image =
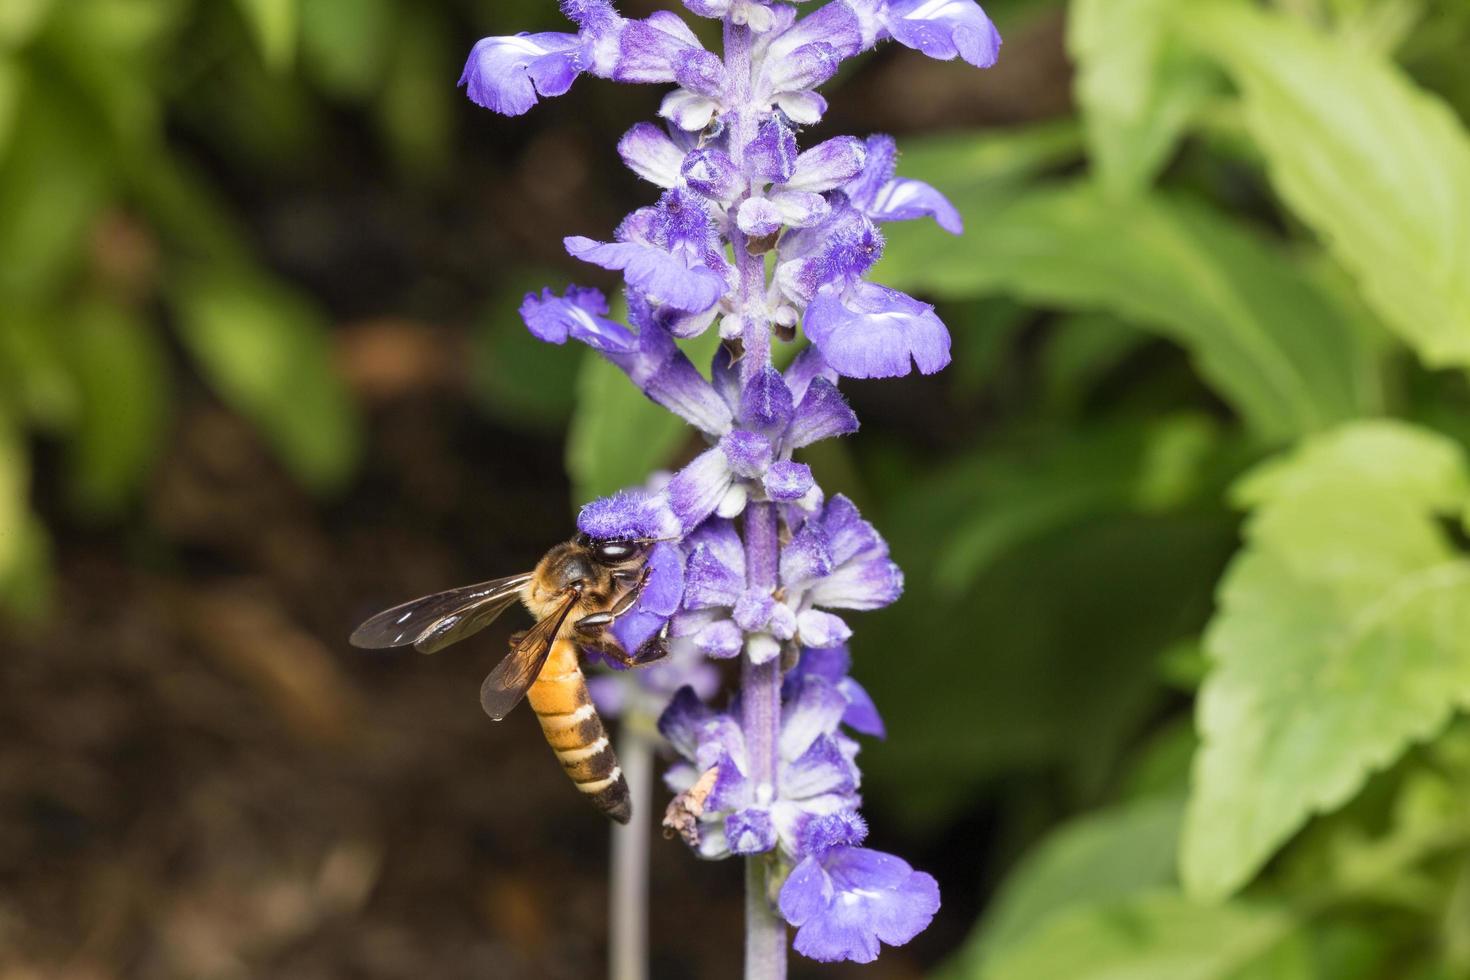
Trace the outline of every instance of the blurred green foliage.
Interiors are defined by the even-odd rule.
[[[1461,5],[1372,0],[1278,3],[1073,0],[1067,18],[1082,148],[1056,157],[1028,152],[1055,127],[907,142],[903,170],[951,192],[971,231],[957,248],[922,226],[894,228],[879,276],[943,302],[952,324],[1001,295],[1052,314],[985,340],[1031,356],[986,355],[1025,374],[1006,421],[977,435],[946,476],[912,467],[905,451],[867,471],[911,580],[908,596],[858,637],[858,676],[884,693],[894,742],[872,751],[873,783],[902,793],[908,817],[942,823],[995,780],[1051,770],[1064,781],[1032,783],[1000,813],[1006,833],[1035,839],[946,978],[1450,977],[1466,973],[1467,760],[1455,714],[1470,704],[1464,593],[1466,494],[1464,345],[1470,342],[1470,137],[1463,118],[1470,90],[1458,69],[1470,31]],[[1133,773],[1160,757],[1148,734],[1175,712],[1178,685],[1201,687],[1194,706],[1201,740],[1137,790]],[[1179,384],[1179,367],[1127,333],[1162,336],[1187,356],[1195,382]],[[1230,506],[1248,513],[1244,545],[1232,558]],[[926,650],[919,673],[883,655],[904,646]],[[1045,832],[1058,808],[1086,813]],[[975,685],[933,683],[965,670]]]
[[[864,748],[870,805],[886,824],[935,833],[985,811],[1005,875],[972,938],[943,970],[950,980],[1448,977],[1470,975],[1470,733],[1458,716],[1470,703],[1465,524],[1470,508],[1470,134],[1470,5],[1455,0],[1012,0],[989,5],[1010,39],[1038,31],[1064,9],[1075,111],[1041,124],[903,138],[902,173],[940,186],[964,213],[969,233],[956,243],[925,222],[892,227],[877,278],[934,300],[954,332],[955,365],[943,378],[910,382],[899,407],[864,385],[849,386],[867,425],[860,436],[810,454],[823,486],[853,495],[889,537],[910,584],[905,600],[859,624],[855,670],[886,712],[892,741]],[[0,601],[20,615],[44,610],[52,549],[41,513],[112,522],[130,514],[168,441],[181,388],[197,378],[252,426],[301,485],[324,497],[350,488],[362,450],[361,412],[337,372],[324,305],[268,267],[236,185],[266,171],[286,183],[321,154],[319,124],[332,109],[350,106],[408,184],[432,185],[453,164],[459,16],[485,29],[556,29],[552,4],[330,0],[6,0],[0,4]],[[514,314],[524,292],[560,278],[528,258],[487,280],[470,371],[479,405],[501,425],[565,442],[575,501],[631,484],[689,454],[689,432],[597,358],[530,342]],[[34,446],[60,446],[60,500],[38,500]]]

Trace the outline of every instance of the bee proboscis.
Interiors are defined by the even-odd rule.
[[[658,660],[666,651],[663,632],[629,654],[609,629],[615,621],[634,607],[649,574],[647,540],[596,539],[580,533],[549,550],[530,572],[437,593],[393,607],[370,618],[353,632],[349,642],[364,649],[412,645],[422,653],[432,653],[483,630],[518,599],[538,619],[533,628],[511,636],[511,651],[485,679],[480,692],[482,708],[497,721],[526,697],[550,745],[577,788],[611,819],[625,824],[632,814],[629,792],[604,727],[591,700],[579,660],[579,648],[594,650],[632,667]]]

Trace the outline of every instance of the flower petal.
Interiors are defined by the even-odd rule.
[[[538,95],[548,97],[564,94],[578,75],[577,52],[583,41],[576,35],[557,33],[523,34],[506,37],[486,37],[474,45],[458,84],[466,88],[467,95],[476,104],[507,116],[515,116],[525,113],[538,101]]]
[[[732,470],[737,474],[746,478],[759,478],[772,463],[773,451],[770,440],[759,433],[744,429],[736,429],[723,436],[720,441],[719,448],[725,455]]]
[[[830,736],[822,735],[815,740],[799,758],[789,762],[783,761],[780,767],[779,783],[783,799],[796,800],[832,794],[849,794],[857,788],[856,767],[842,751],[836,740]],[[846,704],[838,694],[837,701]]]
[[[904,577],[897,565],[885,557],[871,560],[845,564],[813,585],[809,593],[810,600],[818,607],[870,610],[884,607],[897,600],[903,592]]]
[[[659,717],[657,724],[660,733],[680,755],[691,761],[695,759],[698,742],[699,727],[712,716],[712,712],[700,699],[692,687],[686,686],[679,689]]]
[[[887,545],[872,524],[864,519],[853,502],[843,494],[836,494],[828,503],[822,514],[821,521],[823,529],[826,533],[834,565],[844,564],[856,558],[886,557],[888,553]]]
[[[706,128],[721,107],[717,100],[681,88],[677,88],[664,95],[658,114],[686,132],[696,133]]]
[[[618,143],[618,151],[627,167],[641,177],[661,187],[670,188],[678,186],[681,181],[681,168],[686,154],[661,127],[647,122],[642,122],[635,125],[625,133]]]
[[[871,219],[879,222],[914,220],[925,217],[933,217],[941,228],[955,235],[963,234],[963,219],[952,203],[939,191],[925,182],[899,177],[887,183],[878,193],[866,212]]]
[[[858,845],[868,836],[867,824],[855,809],[844,809],[834,813],[808,815],[802,820],[798,833],[798,850],[801,855],[819,855],[836,847],[848,847]]]
[[[698,648],[709,656],[720,659],[727,659],[737,656],[743,648],[744,634],[734,622],[728,619],[722,619],[708,625],[694,635],[693,641]]]
[[[775,103],[785,116],[798,125],[809,126],[820,122],[827,109],[828,104],[825,98],[813,91],[782,92],[776,96]]]
[[[854,178],[862,172],[867,155],[867,148],[862,140],[851,136],[841,136],[821,143],[801,153],[796,160],[790,176],[785,182],[785,189],[813,192],[823,192],[836,189]]]
[[[784,441],[787,449],[801,448],[823,439],[847,435],[857,431],[859,424],[857,417],[836,385],[824,378],[818,377],[810,383],[804,396],[795,411]]]
[[[900,292],[871,283],[857,283],[845,296],[831,287],[820,290],[805,311],[804,330],[832,367],[845,376],[859,378],[899,377],[909,373],[914,362],[923,374],[933,374],[950,362],[950,336],[930,306]]]
[[[835,385],[840,377],[823,359],[819,350],[809,345],[799,353],[787,369],[784,376],[793,398],[798,403],[804,399],[812,382],[818,378],[823,378]]]
[[[880,942],[902,946],[928,926],[941,903],[937,884],[931,876],[915,871],[898,857],[859,847],[839,847],[803,861],[799,871],[809,862],[820,865],[829,885],[814,885],[815,871],[805,869],[788,904],[784,885],[780,905],[788,920],[799,927],[793,945],[801,954],[823,962],[848,960],[865,964],[877,958]]]
[[[540,295],[527,293],[519,311],[530,332],[540,340],[561,345],[570,337],[603,352],[629,352],[637,349],[637,337],[623,325],[606,318],[607,302],[601,291],[569,285],[565,297],[557,297],[550,288],[543,289]]]
[[[820,610],[812,609],[800,613],[797,618],[797,625],[801,642],[808,647],[821,648],[834,647],[845,642],[851,635],[852,631],[840,617]]]
[[[776,658],[781,653],[781,644],[775,637],[767,633],[758,633],[747,636],[745,647],[746,654],[753,664],[759,665],[767,663]]]
[[[666,539],[678,536],[681,526],[665,500],[659,495],[650,494],[641,490],[625,490],[611,496],[598,499],[586,504],[579,513],[577,523],[579,530],[594,538],[647,540]]]
[[[971,0],[889,0],[883,20],[889,32],[898,43],[920,51],[930,57],[942,60],[951,60],[957,56],[977,67],[988,68],[996,62],[1001,44],[999,32],[980,6]]]
[[[682,553],[677,547],[667,542],[659,542],[650,550],[646,562],[649,573],[647,580],[640,592],[637,604],[638,608],[665,617],[672,615],[679,607],[684,591],[684,565]]]
[[[746,587],[746,574],[743,544],[731,521],[716,519],[707,522],[684,540],[684,547],[686,552],[684,605],[687,610],[714,607],[733,607]]]
[[[776,844],[776,832],[769,810],[753,807],[740,810],[728,815],[725,820],[724,829],[729,848],[734,854],[749,855],[771,850]]]
[[[791,393],[781,373],[767,364],[748,381],[742,393],[740,415],[741,423],[765,432],[779,432],[785,429],[793,415],[793,402]]]
[[[831,683],[817,677],[808,677],[803,679],[792,698],[788,698],[784,706],[779,743],[780,756],[787,761],[795,760],[804,755],[817,739],[835,733],[848,703],[846,699]],[[785,790],[783,785],[783,795],[791,796]]]
[[[694,151],[684,158],[681,167],[681,175],[690,187],[713,200],[728,203],[740,195],[745,188],[745,181],[734,161],[724,151],[717,148],[702,148]]]
[[[779,898],[779,907],[783,915],[790,924],[799,926],[827,911],[836,893],[835,885],[817,860],[806,857],[790,874],[782,887]]]
[[[761,181],[779,183],[786,181],[792,173],[798,157],[797,145],[794,132],[779,116],[773,115],[761,124],[747,150],[747,164],[753,177]]]
[[[763,486],[768,496],[774,501],[789,502],[802,499],[813,487],[815,483],[810,467],[806,464],[786,460],[772,463],[763,478]]]
[[[779,561],[779,572],[781,584],[789,589],[801,587],[830,574],[834,567],[828,534],[818,521],[806,520],[781,550]]]
[[[726,285],[724,277],[710,268],[688,262],[684,257],[655,246],[636,242],[603,243],[581,236],[570,236],[565,239],[566,250],[574,257],[607,269],[623,271],[629,284],[641,290],[653,300],[686,311],[697,312],[709,309],[725,293]]]
[[[665,490],[672,511],[686,530],[694,528],[707,518],[721,502],[734,479],[734,475],[724,454],[716,447],[699,455],[672,478]]]
[[[837,689],[848,699],[848,707],[842,716],[842,722],[855,731],[881,739],[886,738],[886,728],[870,695],[858,682],[849,677],[845,677],[837,682]]]
[[[710,436],[719,436],[729,431],[733,421],[733,415],[725,402],[662,327],[645,323],[636,339],[636,351],[604,351],[607,357],[628,375],[649,399],[673,412]]]

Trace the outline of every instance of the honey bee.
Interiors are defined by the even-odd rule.
[[[581,534],[549,550],[531,572],[441,592],[395,606],[368,619],[351,634],[350,643],[363,649],[412,645],[422,653],[433,653],[483,630],[518,599],[537,620],[535,626],[510,637],[511,651],[483,681],[480,693],[481,706],[492,719],[499,721],[524,698],[528,699],[547,740],[570,778],[601,812],[619,823],[628,823],[632,810],[629,792],[604,727],[591,700],[579,662],[579,648],[599,652],[627,666],[644,666],[667,654],[666,632],[662,630],[631,655],[609,629],[618,618],[633,608],[649,576],[648,553],[652,541],[597,539]]]

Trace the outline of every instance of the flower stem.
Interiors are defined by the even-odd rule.
[[[742,724],[745,734],[750,776],[759,796],[777,797],[781,672],[779,656],[758,665],[746,654],[742,666]],[[772,866],[769,854],[748,856],[746,871],[746,980],[782,980],[786,975],[787,926],[772,906],[769,876]],[[753,503],[747,506],[744,523],[748,587],[767,593],[777,585],[778,549],[778,522],[774,503]]]
[[[742,665],[742,724],[745,734],[750,777],[760,795],[776,796],[781,675],[779,656],[759,665],[745,655]],[[754,855],[746,858],[746,980],[783,980],[786,976],[787,927],[772,905],[770,897],[770,855]],[[763,303],[766,276],[764,259],[750,252],[745,237],[736,224],[732,206],[727,230],[739,276],[733,312],[740,318],[742,346],[741,377],[747,384],[771,363],[770,326]],[[727,19],[724,28],[724,61],[731,84],[728,145],[736,166],[745,167],[747,149],[755,138],[758,109],[751,101],[753,31]],[[748,588],[759,593],[772,593],[778,584],[778,516],[774,503],[752,502],[745,509],[744,528]]]
[[[649,721],[630,712],[620,727],[616,752],[633,801],[633,819],[626,825],[614,827],[612,833],[609,975],[610,980],[646,980],[648,973],[647,936],[648,867],[652,821],[651,812],[654,746],[645,730]]]

